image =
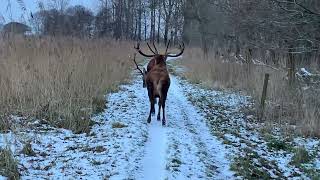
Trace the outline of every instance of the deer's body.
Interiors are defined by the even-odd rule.
[[[167,57],[175,57],[179,56],[183,53],[184,47],[182,48],[180,45],[181,51],[178,55],[168,55],[167,51],[170,41],[167,46],[166,52],[164,55],[158,54],[157,50],[153,51],[148,44],[151,51],[154,52],[154,55],[147,55],[140,51],[139,43],[136,48],[140,54],[146,57],[152,57],[147,66],[147,72],[145,69],[142,71],[134,60],[138,70],[140,71],[143,76],[144,87],[146,86],[150,103],[150,110],[149,115],[147,121],[149,124],[151,121],[151,115],[155,113],[155,106],[156,98],[160,98],[158,102],[159,109],[157,117],[157,120],[160,121],[161,107],[163,114],[162,121],[162,125],[166,125],[165,110],[165,103],[167,98],[167,94],[170,86],[170,80],[169,73],[167,69],[166,62]]]
[[[159,98],[158,103],[159,109],[157,117],[157,120],[160,120],[161,107],[163,111],[163,116],[162,123],[164,126],[166,122],[165,117],[165,104],[167,96],[167,93],[169,89],[170,85],[170,79],[169,74],[167,70],[165,59],[165,57],[161,55],[157,56],[159,57],[155,57],[154,62],[155,62],[153,67],[147,72],[146,77],[146,84],[148,92],[149,99],[151,107],[150,106],[150,111],[147,122],[150,123],[151,121],[151,116],[155,111],[155,107],[154,107],[156,100],[156,98]]]
[[[152,58],[149,62],[147,66],[147,72],[149,72],[155,65],[155,58]]]

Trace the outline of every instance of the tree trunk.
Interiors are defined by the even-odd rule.
[[[154,37],[155,39],[154,35],[155,27],[155,0],[151,0],[150,5],[150,11],[151,15],[150,20],[150,26],[151,24],[150,29],[150,41],[154,42]]]
[[[147,38],[147,19],[146,12],[144,9],[144,40],[148,39]]]
[[[161,5],[160,0],[158,0],[158,25],[157,29],[158,27],[157,34],[157,43],[160,43],[160,31],[161,17]]]
[[[123,33],[122,16],[123,2],[122,4],[123,0],[119,0],[117,4],[115,6],[115,19],[116,19],[115,23],[115,27],[114,34],[116,40],[117,38],[117,40],[121,38]]]
[[[139,13],[138,17],[139,15],[138,19],[139,23],[138,21],[138,27],[139,25],[138,30],[138,40],[141,41],[142,26],[142,4],[141,0],[139,0],[139,6],[138,15]]]
[[[169,0],[168,3],[168,8],[165,2],[167,1],[165,0],[163,2],[163,7],[165,15],[165,24],[164,39],[164,44],[167,44],[168,40],[169,31],[169,27],[172,13],[172,9],[173,5],[174,5],[172,0]]]
[[[235,54],[238,59],[240,58],[240,41],[238,36],[236,36],[236,50]]]
[[[126,0],[124,0],[124,4],[123,9],[125,13],[126,18],[125,27],[125,38],[128,39],[129,39],[130,35],[129,32],[130,34],[130,29],[129,31],[130,27],[129,29],[131,23],[130,10],[130,6],[131,2],[130,4],[131,1],[128,1],[126,4]]]

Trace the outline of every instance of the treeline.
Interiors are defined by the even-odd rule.
[[[320,0],[314,0],[200,0],[101,0],[98,12],[94,12],[82,6],[68,7],[68,0],[51,0],[46,3],[50,5],[46,9],[44,4],[39,3],[39,11],[32,14],[31,23],[34,29],[38,34],[58,36],[97,37],[111,37],[117,39],[146,40],[153,40],[159,42],[167,42],[169,38],[173,41],[182,40],[188,44],[201,46],[205,53],[213,49],[219,55],[235,54],[236,57],[245,56],[259,56],[269,63],[279,64],[278,58],[287,59],[288,54],[294,55],[302,61],[317,60],[319,55],[320,37]],[[23,0],[18,0],[23,8]]]
[[[62,35],[82,37],[111,37],[117,39],[123,39],[144,40],[149,39],[157,41],[166,41],[171,38],[173,40],[178,39],[182,36],[183,18],[183,0],[105,0],[100,3],[99,11],[95,13],[85,7],[79,5],[77,6],[69,7],[65,4],[65,1],[54,1],[56,6],[49,9],[45,9],[43,4],[39,4],[39,11],[32,14],[31,23],[36,32],[43,35],[61,36]]]
[[[197,43],[201,45],[205,51],[211,48],[218,49],[225,54],[230,54],[232,51],[236,56],[248,54],[257,55],[267,55],[271,62],[277,63],[276,56],[282,53],[286,54],[291,54],[302,60],[319,59],[320,31],[320,0],[223,0],[186,0],[186,10],[184,14],[184,41],[192,43]]]

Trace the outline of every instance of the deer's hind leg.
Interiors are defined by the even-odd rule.
[[[162,125],[165,126],[166,124],[165,111],[165,107],[166,95],[164,95],[163,99],[161,104],[163,113],[162,121]]]
[[[159,97],[158,103],[158,107],[159,107],[158,111],[157,120],[160,121],[161,116],[160,118],[161,108],[161,101]]]
[[[153,104],[152,115],[155,115],[155,107],[154,107],[156,103],[156,98],[153,99]]]
[[[161,103],[163,114],[162,121],[162,125],[165,126],[166,124],[165,109],[165,101],[166,103],[168,88],[170,87],[166,88],[165,88],[160,101]]]
[[[149,124],[151,121],[151,115],[155,113],[155,106],[154,108],[155,103],[155,99],[153,95],[153,90],[152,86],[148,88],[148,93],[150,104],[150,110],[149,115],[147,121]]]

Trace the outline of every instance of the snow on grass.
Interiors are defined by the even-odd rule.
[[[141,158],[143,151],[143,147],[147,137],[147,127],[145,121],[141,120],[146,111],[147,104],[138,100],[136,96],[144,97],[146,94],[139,94],[141,87],[138,81],[130,85],[126,85],[121,88],[126,90],[113,94],[108,97],[108,110],[103,114],[93,119],[99,124],[93,126],[90,135],[82,134],[74,134],[68,130],[52,128],[53,130],[46,130],[42,131],[38,129],[33,130],[29,129],[25,129],[17,130],[18,134],[9,133],[1,136],[0,146],[4,146],[9,144],[16,157],[19,162],[19,168],[22,175],[22,179],[47,178],[57,179],[68,178],[76,178],[84,177],[87,179],[93,179],[112,178],[116,179],[129,178],[131,173],[141,166],[137,165]],[[21,139],[30,139],[32,142],[32,147],[37,156],[31,157],[21,154],[22,144]],[[116,128],[112,126],[116,121],[126,125],[124,128]],[[11,143],[13,139],[18,139],[18,143]]]
[[[107,110],[102,114],[93,118],[97,124],[93,126],[90,134],[73,134],[72,131],[50,127],[40,121],[35,121],[26,126],[35,128],[25,128],[21,127],[13,133],[1,134],[0,146],[9,145],[19,163],[19,168],[22,179],[47,178],[58,179],[67,178],[103,179],[101,178],[118,179],[194,179],[216,177],[223,179],[232,177],[233,173],[229,169],[230,161],[226,158],[227,151],[222,143],[213,136],[206,125],[204,117],[193,106],[188,100],[178,79],[171,75],[172,82],[169,92],[166,109],[168,124],[165,128],[154,117],[150,125],[146,121],[149,110],[149,104],[146,89],[142,89],[142,82],[140,78],[136,77],[131,84],[121,86],[121,90],[108,96]],[[21,153],[24,143],[31,141],[32,148],[36,155],[30,156]]]
[[[300,71],[299,73],[298,71],[298,75],[305,76],[310,76],[314,75],[305,69],[306,68],[301,68]]]
[[[171,85],[169,91],[167,103],[167,115],[168,127],[166,128],[167,138],[167,159],[166,164],[167,174],[167,178],[172,179],[197,179],[215,177],[219,179],[224,179],[232,176],[233,174],[229,169],[229,160],[226,158],[227,152],[221,142],[211,135],[204,118],[188,100],[181,87],[186,84],[180,84],[179,80],[173,76],[171,76]]]
[[[247,178],[253,177],[268,178],[303,178],[308,179],[311,175],[301,167],[297,167],[292,164],[292,159],[295,154],[296,149],[300,147],[305,147],[309,154],[314,158],[309,163],[301,165],[311,167],[311,169],[317,171],[319,176],[320,170],[318,161],[320,154],[314,152],[319,152],[319,139],[305,138],[293,138],[293,141],[284,136],[275,125],[269,138],[263,133],[264,123],[255,121],[255,114],[243,114],[243,108],[247,111],[253,107],[250,98],[235,92],[227,92],[205,89],[203,89],[201,84],[194,86],[188,86],[189,83],[181,80],[184,84],[184,89],[191,102],[203,112],[213,133],[223,141],[231,152],[233,152],[233,157],[228,157],[233,159],[233,170],[237,170],[237,175]],[[268,146],[273,146],[284,149],[272,149]],[[248,161],[251,166],[243,163],[244,160]],[[242,165],[247,172],[241,171]],[[244,156],[246,159],[240,159]]]
[[[318,139],[296,138],[291,142],[281,141],[281,137],[273,136],[268,138],[259,131],[264,124],[251,121],[255,116],[251,114],[245,115],[241,110],[253,108],[250,98],[239,93],[216,91],[201,88],[171,75],[171,83],[166,104],[166,112],[167,126],[163,126],[154,116],[150,125],[146,122],[150,107],[147,94],[147,90],[142,88],[142,79],[135,74],[131,84],[121,86],[119,92],[108,95],[107,108],[105,112],[93,118],[96,123],[89,134],[75,134],[70,131],[51,127],[38,120],[19,126],[12,132],[0,135],[0,147],[8,146],[14,153],[15,157],[18,161],[22,179],[48,178],[53,179],[154,179],[231,179],[245,177],[250,174],[239,174],[242,168],[248,168],[243,172],[261,173],[271,178],[307,178],[303,170],[290,164],[294,155],[293,149],[303,145],[310,154],[316,157],[309,164],[320,170],[319,154],[319,143]],[[30,140],[35,156],[30,156],[20,153],[24,146]],[[23,118],[15,118],[16,122],[25,122]],[[240,161],[247,161],[249,167],[245,167]],[[241,157],[248,157],[242,160]]]
[[[189,102],[183,89],[184,86],[193,86],[181,83],[176,77],[171,76],[171,85],[168,96],[166,110],[168,125],[164,127],[153,116],[151,125],[146,122],[149,109],[149,104],[146,89],[142,89],[142,82],[140,77],[136,77],[130,84],[121,86],[120,91],[109,95],[107,109],[103,114],[93,118],[97,124],[93,126],[90,134],[74,134],[70,131],[51,127],[38,121],[32,122],[28,127],[33,126],[37,128],[22,128],[16,129],[15,133],[2,134],[0,144],[2,146],[9,144],[18,161],[22,179],[47,178],[55,179],[70,178],[100,179],[104,178],[115,179],[209,179],[215,177],[219,179],[224,179],[232,177],[234,173],[229,170],[230,163],[228,157],[228,151],[222,143],[215,137],[211,133],[202,114]],[[32,148],[36,155],[32,156],[25,155],[20,152],[27,141],[31,141]]]

